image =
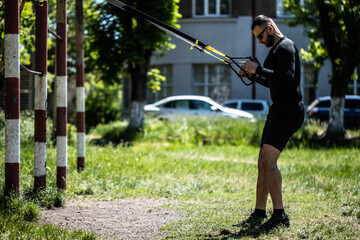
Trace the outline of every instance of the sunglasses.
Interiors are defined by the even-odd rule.
[[[268,24],[261,33],[257,36],[256,37],[257,39],[262,40],[263,38],[263,36],[262,36],[265,31],[269,26]]]

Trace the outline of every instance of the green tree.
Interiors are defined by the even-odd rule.
[[[121,73],[130,76],[131,80],[131,93],[130,128],[138,129],[142,127],[144,122],[144,107],[146,95],[146,91],[148,79],[148,73],[150,65],[150,59],[155,51],[161,54],[165,51],[173,47],[168,36],[145,21],[134,17],[106,2],[97,3],[93,2],[91,10],[92,17],[88,21],[88,36],[90,38],[85,51],[87,69],[100,71],[103,79],[107,81],[120,81]],[[176,22],[180,16],[178,12],[178,0],[134,0],[124,2],[137,9],[169,25],[177,27]]]
[[[34,49],[34,34],[28,34],[35,31],[35,16],[33,12],[33,3],[30,1],[22,0],[19,5],[20,11],[20,46],[21,44],[20,51],[20,60],[21,64],[26,65],[30,64],[30,54]],[[4,67],[4,37],[5,33],[4,14],[4,7],[5,9],[4,1],[0,1],[0,72],[2,72]]]
[[[315,69],[318,71],[323,64],[325,59],[329,59],[332,66],[332,73],[330,77],[331,91],[331,103],[329,119],[329,124],[326,132],[326,136],[331,138],[336,137],[344,137],[345,133],[343,116],[344,111],[345,97],[349,83],[354,77],[354,70],[360,63],[360,49],[357,42],[360,38],[360,1],[356,0],[306,0],[304,5],[299,4],[299,0],[283,0],[284,7],[286,11],[296,16],[288,21],[290,25],[304,25],[305,34],[312,40],[308,47],[308,52],[301,50],[303,58],[314,61]]]

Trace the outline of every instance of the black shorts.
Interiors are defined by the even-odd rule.
[[[271,107],[268,114],[263,131],[260,147],[261,146],[262,148],[263,144],[268,144],[276,148],[280,151],[282,151],[286,145],[290,138],[301,126],[304,120],[304,106],[302,102],[300,103],[274,104]]]

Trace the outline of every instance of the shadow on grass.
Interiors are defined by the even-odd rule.
[[[217,234],[199,235],[201,238],[210,240],[215,239],[240,239],[248,237],[257,238],[261,235],[261,232],[260,232],[254,228],[246,228],[248,229],[243,229],[238,232],[232,232],[229,230],[225,229],[221,230],[221,232]]]
[[[360,146],[360,137],[347,138],[330,138],[323,136],[318,136],[320,137],[300,138],[292,138],[289,142],[287,147],[299,147],[301,146],[314,149],[329,148],[340,148],[338,147],[345,148],[359,148]]]
[[[117,145],[121,144],[123,146],[131,146],[134,141],[142,134],[142,129],[139,129],[128,127],[124,128],[115,128],[111,131],[108,131],[102,138],[98,139],[92,139],[91,142],[96,145],[105,145],[110,144]]]

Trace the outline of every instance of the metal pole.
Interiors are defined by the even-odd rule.
[[[58,39],[63,40],[61,36],[60,38],[60,36],[55,33],[57,32],[55,32],[50,28],[48,28],[48,32]]]
[[[83,34],[84,30],[83,19],[83,0],[76,0],[75,10],[76,12],[75,24],[76,32],[76,91],[76,95],[77,125],[77,166],[78,170],[85,169],[85,90],[84,85],[85,81],[84,62],[84,57]]]
[[[56,44],[56,113],[57,119],[56,128],[56,132],[57,136],[56,140],[57,144],[57,187],[60,189],[66,189],[67,167],[67,31],[66,27],[67,22],[66,17],[66,0],[57,0],[57,33],[63,40],[57,39]]]
[[[15,192],[20,193],[20,48],[19,25],[19,0],[5,0],[5,29],[4,44],[5,50],[4,54],[5,58],[5,193],[8,194],[14,190]]]
[[[48,1],[41,1],[37,0],[35,3],[36,12],[35,51],[35,70],[43,73],[40,75],[35,75],[35,132],[34,155],[34,189],[37,190],[46,188],[46,157],[47,153],[46,140],[46,130],[47,122],[46,124],[47,114],[46,110],[47,92],[47,46],[48,24]]]
[[[358,94],[357,88],[358,88],[357,84],[357,80],[358,79],[354,78],[354,83],[353,81],[354,85],[354,88],[353,86],[354,90],[353,94],[356,95]],[[358,73],[358,67],[356,67],[354,71],[355,75],[359,74]]]
[[[256,58],[256,40],[254,35],[252,33],[252,57]],[[256,16],[256,0],[252,0],[252,21],[254,21]],[[256,99],[256,84],[254,84],[256,83],[252,84],[252,99]]]

